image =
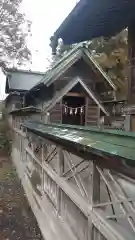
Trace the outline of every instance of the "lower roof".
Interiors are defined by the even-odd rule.
[[[19,91],[17,92],[23,91],[27,91],[29,90],[43,78],[44,74],[45,73],[29,71],[24,70],[12,69],[6,69],[4,73],[6,74],[6,80],[5,93],[10,93],[14,91]]]
[[[9,113],[9,114],[17,116],[26,116],[30,114],[34,114],[42,112],[41,111],[41,110],[35,107],[31,106],[27,107],[26,107],[14,110]]]
[[[80,0],[72,11],[57,30],[54,34],[55,39],[62,38],[65,44],[71,44],[89,40],[95,37],[108,36],[112,36],[116,34],[131,24],[134,19],[135,21],[135,1],[133,0]]]
[[[59,60],[55,63],[54,64],[51,69],[49,69],[39,82],[32,88],[30,90],[31,92],[37,88],[42,87],[42,84],[44,84],[47,86],[49,86],[54,82],[61,76],[66,73],[67,70],[72,67],[75,63],[81,59],[82,59],[88,64],[89,68],[91,68],[93,69],[99,74],[100,78],[108,82],[109,86],[116,91],[117,89],[117,88],[109,76],[101,67],[98,63],[92,56],[87,46],[87,44],[82,43],[76,45]]]
[[[40,136],[53,140],[60,144],[62,147],[65,143],[65,146],[72,146],[76,147],[77,152],[81,150],[84,150],[84,152],[91,152],[98,155],[102,157],[105,156],[113,156],[131,160],[135,163],[135,144],[134,146],[135,133],[131,132],[127,132],[119,130],[104,130],[97,128],[67,125],[61,124],[44,124],[40,122],[32,121],[27,121],[22,125],[27,128],[28,128],[28,130],[32,131]]]

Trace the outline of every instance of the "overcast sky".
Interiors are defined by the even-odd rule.
[[[76,4],[77,0],[23,0],[23,3],[21,8],[22,10],[32,22],[32,37],[28,40],[28,45],[32,52],[32,64],[31,69],[39,71],[45,71],[46,67],[49,63],[47,59],[50,57],[49,39],[55,31],[59,26],[60,24],[65,18]],[[4,90],[5,92],[5,78],[1,72],[0,73],[0,99],[5,97]]]
[[[50,55],[49,40],[52,35],[59,26],[60,24],[65,18],[76,4],[76,0],[23,0],[23,4],[22,8],[25,13],[26,13],[28,18],[32,20],[32,37],[29,41],[29,46],[31,49],[33,53],[33,61],[32,68],[36,69],[37,70],[45,71],[45,68],[48,63],[48,59]]]

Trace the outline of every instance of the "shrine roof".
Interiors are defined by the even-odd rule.
[[[68,52],[59,60],[55,63],[53,65],[45,74],[39,82],[31,89],[29,90],[31,91],[37,88],[41,85],[44,84],[48,87],[62,75],[80,59],[83,58],[84,61],[92,68],[101,76],[101,79],[103,79],[110,85],[112,89],[117,90],[117,87],[113,82],[109,76],[102,68],[98,63],[93,57],[90,52],[87,46],[87,44],[81,43],[80,43],[75,46]]]
[[[102,158],[104,163],[107,161],[109,165],[110,159],[117,165],[116,170],[120,172],[124,171],[123,167],[125,166],[125,174],[129,175],[134,178],[134,171],[133,167],[135,163],[135,144],[134,146],[135,132],[127,132],[119,130],[100,129],[96,127],[87,127],[59,124],[44,124],[40,122],[32,121],[27,121],[23,123],[23,126],[27,128],[28,131],[32,132],[41,137],[47,139],[51,141],[57,145],[59,145],[65,149],[70,150],[68,151],[73,152],[77,155],[83,154],[83,158],[89,159],[94,159],[94,156],[97,156],[97,161],[102,161]],[[130,168],[130,172],[128,172],[128,165]]]
[[[100,36],[109,37],[115,35],[123,29],[130,25],[135,18],[134,12],[135,10],[135,1],[133,0],[96,0],[80,0],[71,12],[56,31],[54,34],[54,38],[57,39],[62,38],[65,44],[71,44],[89,40],[96,37],[102,37]]]
[[[4,68],[6,69],[2,69],[4,73],[6,76],[6,82],[5,89],[5,93],[10,93],[14,91],[22,92],[23,91],[27,91],[29,90],[36,84],[41,80],[44,75],[44,73],[32,71],[29,71],[20,69],[8,68]]]
[[[32,114],[36,114],[41,112],[41,110],[35,107],[31,106],[27,107],[16,109],[10,112],[9,114],[17,116],[22,116],[26,115],[34,113]]]

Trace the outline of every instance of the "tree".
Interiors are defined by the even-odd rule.
[[[15,61],[18,63],[16,64],[21,64],[21,63],[29,60],[31,56],[31,55],[26,43],[27,36],[30,34],[31,22],[27,20],[26,19],[24,14],[20,12],[20,8],[22,1],[23,0],[0,0],[0,66],[4,66]]]
[[[127,88],[127,71],[128,53],[127,34],[128,32],[126,28],[125,30],[124,30],[117,35],[110,38],[106,38],[100,37],[102,38],[97,38],[87,42],[87,45],[92,55],[97,61],[100,65],[108,74],[114,82],[119,88],[121,90],[122,90],[124,95],[126,94]],[[60,45],[57,54],[59,58],[66,52],[70,50],[73,46],[66,46]]]
[[[88,42],[88,46],[91,52],[91,53],[94,57],[99,63],[106,72],[110,75],[112,79],[119,87],[125,89],[126,91],[127,83],[127,73],[128,53],[127,34],[128,33],[127,29],[126,29],[121,32],[115,36],[107,39],[103,38],[94,39],[94,40]]]

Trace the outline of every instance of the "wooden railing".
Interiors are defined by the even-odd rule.
[[[54,140],[50,140],[36,133],[36,134],[25,126],[19,125],[14,125],[13,131],[12,158],[33,211],[36,217],[44,238],[48,240],[56,239],[63,240],[69,239],[80,240],[95,240],[99,239],[116,240],[130,240],[135,238],[135,208],[134,183],[126,177],[115,172],[112,173],[110,169],[106,169],[96,162],[93,155],[89,155],[89,159],[84,156],[70,150],[64,147]],[[129,184],[130,188],[125,186],[125,184]]]

